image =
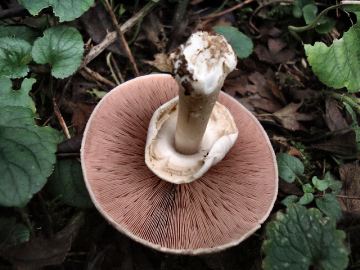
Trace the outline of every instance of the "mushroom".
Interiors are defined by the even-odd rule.
[[[237,101],[228,95],[219,91],[227,74],[234,66],[231,61],[226,62],[226,57],[216,58],[224,61],[221,69],[222,75],[210,83],[204,72],[204,77],[195,77],[186,58],[186,48],[189,41],[171,56],[175,66],[176,78],[166,74],[153,74],[139,77],[121,84],[108,93],[97,105],[88,122],[84,134],[81,151],[82,166],[85,182],[95,206],[108,221],[118,230],[136,241],[160,251],[182,254],[197,254],[214,252],[236,245],[248,237],[257,230],[269,215],[277,196],[278,182],[276,159],[269,140],[262,126],[252,114]],[[197,121],[190,118],[182,124],[180,119],[190,113],[192,109],[197,110],[201,106],[206,115]],[[166,169],[155,170],[153,164],[161,165],[165,169],[169,160],[174,164],[180,164],[178,168],[172,167],[173,171],[166,175]],[[212,86],[208,88],[208,92],[202,92],[198,84],[208,84]],[[166,158],[159,161],[150,161],[153,155]],[[226,50],[233,52],[231,48],[226,42],[220,48]],[[202,32],[198,38],[206,37],[212,39],[211,35]],[[186,72],[182,67],[184,61],[183,55],[188,63]],[[189,148],[187,142],[193,138],[193,133],[196,138]],[[182,134],[179,130],[187,129],[189,133]],[[173,172],[177,180],[173,180],[169,177]],[[204,155],[213,157],[209,162]],[[199,95],[199,100],[189,99]],[[184,172],[184,168],[190,168],[190,172]],[[215,35],[219,40],[224,41],[222,37]],[[198,101],[199,106],[191,107]],[[204,43],[213,48],[210,43]]]
[[[166,181],[177,184],[189,183],[197,179],[207,172],[209,168],[220,161],[234,144],[238,135],[237,127],[231,114],[226,107],[216,101],[227,74],[235,69],[237,61],[235,53],[223,36],[210,34],[206,32],[197,32],[190,37],[187,42],[171,55],[174,65],[174,73],[179,85],[179,97],[169,101],[156,110],[150,122],[145,150],[145,160],[147,165],[157,176]]]

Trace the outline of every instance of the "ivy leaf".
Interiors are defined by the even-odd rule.
[[[73,74],[78,68],[80,66],[84,50],[84,45],[81,34],[74,27],[57,26],[47,29],[44,33],[43,37],[37,39],[34,43],[32,54],[34,61],[40,64],[50,64],[52,70],[51,71],[52,75],[57,78],[64,78]]]
[[[60,22],[73,20],[79,17],[90,8],[93,4],[95,0],[80,0],[82,1],[74,0],[39,0],[35,1],[31,0],[18,0],[32,15],[38,15],[41,10],[50,6],[52,7],[55,15],[59,17]]]
[[[314,200],[314,195],[311,193],[306,192],[299,200],[299,204],[304,205],[306,205],[310,203]]]
[[[351,27],[349,31],[345,32],[342,38],[334,41],[332,45],[328,48],[323,42],[317,42],[313,45],[308,44],[304,46],[308,61],[311,66],[313,71],[322,82],[328,86],[338,89],[345,87],[351,92],[356,92],[360,90],[360,48],[358,45],[360,42],[360,24],[358,23]]]
[[[329,182],[329,188],[334,192],[332,193],[336,194],[340,193],[342,186],[342,182],[338,180],[336,180],[334,176],[329,172],[326,172],[324,178],[324,180]]]
[[[306,24],[310,24],[316,17],[318,10],[317,6],[315,4],[311,3],[306,5],[302,8],[304,20],[305,20]]]
[[[54,195],[59,197],[66,204],[72,206],[82,208],[93,207],[83,179],[82,171],[80,163],[76,160],[72,159],[65,159],[63,160],[59,160],[57,163],[53,174],[49,180],[49,188]]]
[[[37,36],[37,32],[32,29],[32,28],[25,26],[14,25],[6,26],[0,25],[0,37],[8,37],[21,39],[26,41],[32,44],[34,40],[35,40]]]
[[[289,183],[291,183],[295,180],[297,176],[302,176],[304,172],[304,166],[302,162],[299,159],[285,153],[279,153],[277,156],[277,160],[280,178]]]
[[[20,106],[30,108],[35,114],[35,104],[32,99],[28,94],[36,80],[32,78],[28,79],[26,77],[23,81],[19,90],[12,90],[12,83],[10,79],[6,78],[0,78],[0,106]]]
[[[18,94],[13,90],[5,89],[4,93],[7,103],[0,106],[0,173],[1,177],[0,194],[0,205],[22,207],[31,199],[32,195],[40,190],[46,182],[47,178],[51,173],[56,159],[55,153],[59,139],[59,133],[50,127],[39,127],[35,125],[34,119],[34,108],[27,94],[30,89],[33,82],[31,78],[22,83],[22,88]],[[2,85],[9,87],[9,81],[2,81]]]
[[[11,78],[18,78],[26,76],[29,70],[27,65],[31,60],[31,45],[26,41],[21,39],[8,37],[2,37],[0,40],[0,77],[3,76]]]
[[[306,185],[305,183],[302,187],[304,193],[313,193],[315,191],[312,185],[308,183]]]
[[[339,220],[342,214],[341,208],[339,203],[335,195],[333,194],[325,194],[323,197],[317,198],[315,200],[316,205],[325,215],[336,220]]]
[[[288,196],[281,201],[281,203],[287,207],[288,207],[292,204],[297,202],[298,200],[298,196],[294,195],[290,195]]]
[[[336,225],[334,220],[324,217],[320,211],[314,208],[308,209],[302,206],[296,204],[292,204],[285,213],[278,212],[276,219],[268,224],[266,230],[266,240],[264,241],[263,248],[266,256],[263,262],[263,266],[265,270],[277,270],[288,269],[305,270],[312,269],[333,270],[335,269],[340,270],[345,269],[348,263],[348,252],[344,246],[345,233],[340,230],[336,230]]]
[[[315,176],[312,178],[312,182],[316,189],[320,191],[324,191],[330,186],[330,182],[326,180],[322,180]]]
[[[30,237],[30,232],[28,228],[23,224],[19,223],[17,223],[15,218],[13,217],[6,218],[4,217],[0,217],[0,249],[6,248],[9,247],[20,244],[21,243],[29,241]]]
[[[217,26],[213,28],[215,32],[221,35],[223,35],[232,47],[237,55],[240,59],[246,58],[252,53],[253,49],[253,43],[251,39],[236,28],[231,26]]]

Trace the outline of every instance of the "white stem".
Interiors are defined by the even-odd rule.
[[[219,94],[219,89],[209,94],[200,93],[193,91],[189,91],[185,89],[180,85],[179,95],[178,114],[175,136],[175,147],[178,152],[189,155],[194,154],[198,152],[212,111]]]

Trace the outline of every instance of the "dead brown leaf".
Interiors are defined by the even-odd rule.
[[[48,239],[42,236],[36,237],[25,243],[0,251],[0,254],[9,261],[18,269],[25,270],[33,270],[42,269],[43,266],[57,265],[62,263],[71,247],[72,242],[84,220],[84,215],[80,213],[72,219],[67,226],[53,237]]]
[[[70,105],[72,109],[72,124],[76,132],[76,134],[81,134],[84,130],[87,122],[92,112],[95,107],[95,104],[89,104],[80,102],[78,103],[70,103]]]
[[[267,47],[264,47],[266,46],[260,44],[255,47],[255,53],[259,59],[260,60],[271,64],[275,64],[286,63],[292,60],[295,56],[295,52],[291,49],[287,49],[286,47],[286,43],[285,43],[280,39],[278,38],[268,39]]]
[[[360,197],[360,166],[359,161],[353,163],[345,164],[341,165],[339,169],[340,177],[343,183],[342,194],[343,195],[351,197]],[[350,212],[358,212],[360,215],[360,200],[348,199],[345,198],[340,200],[343,210]]]
[[[302,106],[302,103],[289,103],[289,104],[280,110],[274,113],[273,114],[276,120],[277,120],[281,123],[284,128],[294,131],[301,130],[306,130],[300,122],[303,121],[310,121],[314,119],[315,117],[314,115],[305,113],[300,113],[298,112],[299,108]]]
[[[154,57],[155,58],[153,61],[145,60],[143,62],[150,65],[154,67],[158,70],[163,72],[167,72],[171,73],[173,71],[172,64],[169,58],[169,55],[165,53],[157,53],[159,54],[155,54]]]
[[[313,148],[322,150],[333,154],[339,157],[339,158],[350,159],[356,158],[357,152],[356,134],[355,134],[354,130],[350,129],[349,130],[345,130],[337,132],[333,132],[331,137],[320,142],[312,145]]]
[[[336,100],[329,98],[326,101],[325,106],[326,104],[326,109],[325,120],[328,127],[331,131],[339,130],[348,128],[348,123],[347,123],[345,118],[342,114],[339,103]]]

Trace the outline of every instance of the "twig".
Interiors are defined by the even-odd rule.
[[[309,30],[310,30],[318,26],[318,23],[322,17],[322,16],[327,14],[330,10],[339,8],[340,7],[345,5],[343,4],[337,4],[339,5],[334,5],[327,8],[320,12],[316,18],[309,24],[304,26],[299,27],[295,26],[288,26],[289,31],[297,33],[299,32],[303,32]]]
[[[134,73],[135,76],[139,76],[140,75],[133,55],[130,49],[123,32],[122,33],[121,27],[116,17],[108,0],[104,0],[105,6],[110,15],[112,21],[114,25],[119,38],[121,43],[130,62],[132,66]]]
[[[55,98],[53,98],[53,102],[54,112],[62,128],[64,134],[67,139],[70,139],[71,137],[67,126],[65,121],[64,120],[59,108],[56,102]]]
[[[112,56],[114,55],[111,55],[110,60],[115,69],[117,75],[120,80],[121,83],[125,82],[125,80],[122,74],[116,61],[114,57]]]
[[[115,72],[111,62],[111,56],[112,56],[111,52],[107,54],[106,59],[107,66],[109,67],[111,74],[113,78],[118,85],[120,84],[119,78],[118,78],[116,73],[115,75]]]
[[[57,157],[60,158],[69,158],[80,157],[80,153],[78,152],[76,153],[56,153]]]
[[[4,19],[9,18],[21,16],[29,14],[27,10],[23,7],[22,6],[18,6],[13,8],[2,10],[0,12],[0,19]]]
[[[87,67],[83,67],[83,69],[94,81],[98,81],[107,85],[111,87],[115,87],[116,85],[115,83],[107,79],[100,74]],[[79,72],[83,75],[82,71]]]
[[[360,200],[360,197],[354,196],[340,195],[336,195],[336,197],[345,199]]]
[[[289,4],[294,3],[294,0],[272,0],[272,1],[265,3],[259,6],[253,11],[249,20],[249,24],[255,31],[259,32],[258,28],[254,25],[253,20],[254,16],[259,13],[260,10],[270,5],[276,4],[278,3],[283,4],[281,3]]]
[[[357,0],[358,1],[345,0],[340,2],[342,3],[340,4],[349,5],[360,5],[360,2]]]
[[[104,40],[97,45],[91,48],[89,52],[85,57],[82,64],[82,67],[86,66],[89,63],[114,42],[116,41],[117,34],[116,31],[112,31],[114,32],[109,32],[104,39]],[[126,33],[129,30],[141,19],[147,15],[158,2],[153,1],[149,1],[149,3],[144,6],[140,11],[135,14],[120,27],[122,33]]]
[[[253,0],[245,0],[245,1],[233,6],[233,7],[227,9],[223,11],[210,15],[203,17],[202,19],[206,20],[211,19],[213,19],[224,15],[233,11],[237,9],[239,9],[246,5],[251,3],[255,1]]]

